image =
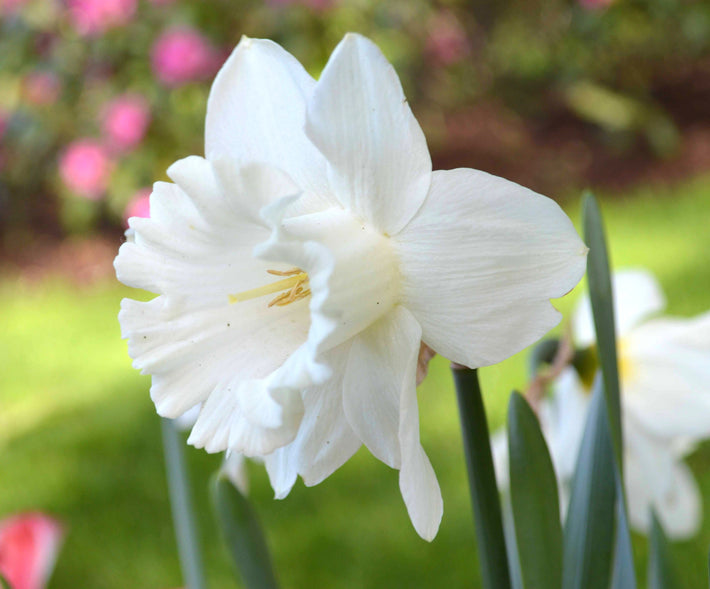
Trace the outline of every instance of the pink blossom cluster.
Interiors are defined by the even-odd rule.
[[[56,520],[39,513],[29,513],[10,517],[0,522],[0,571],[13,589],[43,589],[46,585],[55,563],[63,535],[62,527]]]
[[[146,218],[150,217],[150,196],[152,192],[152,188],[142,188],[135,193],[129,201],[124,211],[124,225],[128,226],[128,219],[132,217],[142,217]]]
[[[111,150],[118,152],[128,151],[138,146],[144,137],[151,118],[149,105],[144,97],[138,94],[124,94],[109,102],[104,109],[102,120],[102,129],[108,145]]]
[[[113,166],[111,159],[107,151],[101,143],[92,139],[84,138],[73,142],[66,148],[60,158],[59,165],[60,177],[67,188],[78,195],[91,200],[97,200],[101,198],[106,190]]]
[[[128,24],[136,12],[137,0],[67,0],[67,6],[69,17],[74,27],[80,34],[88,36],[97,36],[112,28]]]
[[[171,29],[163,33],[153,45],[151,58],[153,70],[157,78],[167,86],[176,87],[190,82],[204,80],[209,78],[216,73],[223,61],[224,57],[210,42],[207,38],[194,29],[184,27]]]
[[[102,121],[103,141],[87,138],[78,139],[67,146],[59,159],[59,171],[61,179],[67,188],[72,192],[87,199],[100,200],[106,191],[114,165],[112,157],[131,150],[138,146],[144,137],[151,118],[149,106],[146,99],[139,94],[127,93],[112,99],[103,109]]]

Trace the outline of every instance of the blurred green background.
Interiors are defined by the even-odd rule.
[[[463,1],[375,0],[246,1],[128,0],[0,0],[0,491],[0,517],[22,510],[43,510],[63,520],[68,532],[50,588],[169,588],[181,585],[166,489],[158,418],[148,396],[149,379],[132,370],[116,319],[120,298],[137,294],[115,283],[110,263],[121,241],[126,208],[178,158],[202,152],[205,105],[211,77],[242,35],[276,39],[317,76],[333,47],[347,30],[362,32],[378,43],[399,72],[412,107],[425,130],[436,168],[471,166],[507,177],[558,199],[576,222],[580,189],[590,186],[600,193],[615,266],[645,266],[657,274],[667,294],[670,313],[690,316],[710,306],[710,3],[674,0]],[[422,439],[440,480],[446,508],[441,529],[433,544],[420,540],[409,523],[398,489],[397,475],[363,451],[318,487],[307,489],[299,482],[286,500],[274,501],[262,466],[250,463],[253,499],[263,520],[284,587],[456,587],[477,585],[477,567],[455,398],[446,363],[438,357],[419,393]],[[206,482],[220,458],[188,449],[210,579],[215,587],[237,586],[212,520],[206,497]],[[525,386],[525,353],[481,372],[492,427],[503,425],[509,390]],[[706,587],[710,521],[707,517],[697,538],[674,545],[686,587]],[[703,489],[705,513],[710,512],[710,445],[705,444],[688,459]],[[640,579],[644,579],[646,539],[634,537]],[[563,311],[571,309],[576,293],[557,303]]]

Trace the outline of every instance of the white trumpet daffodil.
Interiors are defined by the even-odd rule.
[[[665,308],[665,298],[655,278],[643,269],[629,269],[613,274],[613,284],[624,436],[624,465],[630,525],[639,531],[647,533],[651,525],[650,510],[652,506],[669,537],[679,539],[693,536],[699,529],[702,513],[700,492],[691,471],[682,459],[692,450],[697,442],[710,436],[710,312],[691,318],[654,317]],[[567,496],[583,434],[590,397],[589,383],[584,383],[573,368],[566,368],[554,383],[552,395],[540,404],[539,416],[561,486],[563,498]],[[573,315],[573,332],[576,347],[586,348],[595,344],[594,326],[589,298],[583,297]],[[497,473],[503,486],[507,486],[507,449],[503,434],[497,434],[494,441]]]
[[[151,198],[151,218],[130,220],[133,238],[122,246],[114,266],[122,283],[159,294],[150,302],[123,300],[119,318],[135,367],[152,376],[151,395],[159,414],[173,418],[202,404],[188,442],[213,452],[225,450],[264,458],[277,497],[286,496],[299,474],[308,486],[318,483],[338,468],[364,443],[377,458],[400,471],[400,488],[414,527],[424,539],[435,537],[443,510],[437,478],[420,443],[415,377],[421,340],[452,361],[474,367],[498,362],[537,340],[561,319],[549,300],[572,290],[584,273],[587,250],[558,204],[513,183],[470,168],[433,172],[425,138],[407,103],[395,71],[373,42],[351,33],[336,48],[317,82],[294,58],[274,42],[243,38],[216,77],[207,104],[205,158],[192,156],[174,163],[167,172],[174,183],[156,182]]]

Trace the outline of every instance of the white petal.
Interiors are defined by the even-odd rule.
[[[710,436],[710,312],[693,319],[658,319],[648,321],[631,332],[622,341],[621,352],[621,371],[624,408],[649,431],[660,437],[669,438],[703,439]]]
[[[237,373],[244,379],[266,377],[292,355],[306,339],[308,332],[308,316],[307,303],[302,301],[283,307],[266,308],[264,301],[257,300],[231,305],[225,300],[221,306],[199,309],[188,306],[180,310],[166,304],[163,296],[146,303],[124,299],[119,316],[124,336],[129,339],[129,353],[134,360],[133,366],[153,376],[151,395],[160,414],[169,417],[177,417],[198,403],[204,401],[212,389],[231,375]]]
[[[276,450],[272,453],[264,457],[264,461],[271,485],[274,490],[276,499],[283,499],[289,494],[298,477],[298,453],[299,447],[295,441]]]
[[[443,514],[443,502],[438,482],[431,464],[420,442],[418,408],[416,390],[416,370],[419,345],[415,342],[410,349],[411,358],[403,384],[400,402],[400,419],[399,434],[402,457],[399,481],[401,492],[411,520],[417,532],[424,539],[430,541],[436,536]],[[414,316],[402,306],[397,308],[398,322],[406,324],[409,339],[417,332],[419,341],[421,330]]]
[[[346,462],[361,445],[359,438],[355,435],[347,421],[343,409],[342,383],[350,347],[349,341],[323,355],[322,360],[329,365],[333,372],[333,378],[323,384],[307,388],[303,394],[305,410],[297,436],[292,443],[277,450],[266,458],[267,471],[277,498],[284,498],[290,491],[298,474],[302,476],[306,485],[311,486],[321,482]]]
[[[199,448],[203,447],[209,452],[217,452],[229,449],[247,456],[263,456],[291,442],[296,435],[303,412],[303,404],[298,390],[284,387],[279,387],[272,382],[273,374],[267,379],[244,380],[237,371],[231,379],[220,383],[210,392],[188,439],[189,443]],[[263,424],[251,418],[240,403],[246,395],[271,400],[271,405],[268,409],[269,416],[273,418],[273,424]]]
[[[328,161],[332,189],[340,203],[372,223],[379,231],[393,235],[399,231],[415,213],[425,198],[430,183],[431,161],[424,136],[410,109],[395,71],[377,47],[370,40],[355,34],[348,34],[335,49],[323,72],[308,106],[306,132]]]
[[[399,274],[397,262],[390,239],[384,237],[349,212],[339,208],[333,208],[317,213],[282,219],[293,199],[285,198],[264,210],[264,215],[273,229],[272,237],[254,252],[263,259],[287,262],[306,271],[309,275],[311,324],[308,340],[315,356],[335,347],[362,331],[392,308],[399,294]]]
[[[180,305],[191,304],[202,306],[223,303],[228,295],[264,284],[268,265],[252,256],[253,246],[269,237],[269,231],[262,221],[256,222],[234,203],[252,200],[258,201],[284,196],[276,191],[294,188],[276,173],[258,173],[261,184],[251,181],[258,169],[245,169],[246,178],[227,195],[223,192],[210,164],[201,158],[191,157],[174,164],[169,171],[186,187],[160,182],[155,184],[151,199],[151,218],[131,218],[134,239],[122,245],[115,263],[118,279],[125,284],[166,295],[170,304]]]
[[[220,470],[227,476],[232,483],[240,492],[244,496],[248,495],[249,489],[249,483],[245,457],[237,452],[227,452]]]
[[[254,162],[270,164],[285,171],[302,190],[321,196],[327,202],[327,179],[325,159],[307,138],[304,131],[306,103],[312,94],[315,82],[292,56],[272,41],[243,38],[216,77],[208,101],[205,134],[205,149],[208,160],[229,159],[238,167]]]
[[[420,328],[416,320],[408,321],[411,315],[400,307],[395,307],[391,312],[354,338],[346,367],[343,389],[343,400],[346,417],[356,434],[377,458],[393,468],[401,468],[401,453],[399,435],[402,390],[408,385],[408,371],[414,343],[420,340]]]
[[[306,485],[311,486],[321,482],[346,462],[357,450],[361,444],[360,439],[356,436],[346,418],[343,406],[343,381],[351,343],[347,342],[325,354],[323,360],[331,367],[334,377],[324,384],[310,387],[304,392],[304,402],[306,409],[298,435],[300,446],[298,459],[299,471]]]
[[[326,369],[317,365],[306,343],[310,324],[307,300],[269,308],[267,299],[260,298],[232,304],[229,296],[274,281],[266,269],[288,269],[281,263],[268,264],[251,255],[257,242],[268,238],[269,230],[262,219],[256,220],[235,204],[241,201],[269,202],[274,191],[292,186],[282,176],[248,168],[225,188],[216,176],[210,163],[199,158],[186,158],[169,170],[181,186],[159,183],[155,185],[150,219],[133,219],[134,240],[123,245],[115,262],[118,277],[125,283],[163,294],[148,303],[124,300],[119,318],[135,367],[152,375],[151,395],[161,416],[177,417],[198,403],[203,405],[189,441],[213,452],[231,448],[250,455],[269,452],[294,439],[303,410],[299,390],[314,378],[325,378]]]
[[[563,296],[577,284],[585,270],[587,248],[580,240],[571,222],[555,202],[513,183],[485,173],[468,169],[434,172],[430,193],[419,212],[395,239],[398,243],[403,279],[403,301],[422,325],[424,342],[450,360],[472,367],[484,366],[503,360],[537,340],[559,322],[560,316],[548,299]]]
[[[626,453],[625,458],[625,484],[626,482],[630,525],[641,532],[648,533],[650,526],[650,508],[654,508],[667,534],[673,539],[683,539],[694,535],[698,531],[702,517],[701,497],[697,484],[689,468],[672,455],[664,441],[646,434],[631,421],[625,424]]]
[[[651,273],[643,269],[626,269],[613,272],[612,285],[616,330],[618,336],[623,337],[635,326],[648,317],[663,310],[666,304],[664,295],[658,282]],[[578,304],[573,315],[573,330],[576,344],[581,347],[586,347],[593,344],[596,340],[594,324],[589,296],[585,295]]]
[[[185,431],[190,429],[194,424],[198,416],[201,409],[201,404],[198,403],[181,415],[174,419],[175,427],[181,431]]]
[[[544,402],[541,408],[541,420],[557,475],[561,481],[571,481],[574,472],[586,422],[589,399],[579,378],[576,371],[572,368],[568,368],[563,371],[555,382],[553,396]]]
[[[510,488],[509,465],[509,453],[507,437],[507,432],[505,428],[501,428],[491,435],[491,449],[498,487],[502,493],[506,493]]]

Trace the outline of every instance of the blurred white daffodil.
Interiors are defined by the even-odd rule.
[[[167,172],[175,184],[156,182],[151,199],[151,218],[130,220],[134,238],[122,246],[115,264],[120,281],[161,295],[149,302],[124,300],[119,318],[135,367],[152,376],[151,395],[161,416],[176,417],[198,403],[203,405],[188,441],[211,452],[228,449],[249,456],[263,456],[277,497],[286,496],[299,474],[309,486],[320,482],[340,466],[364,443],[377,458],[400,471],[400,488],[415,529],[424,539],[435,536],[443,510],[437,478],[420,443],[415,377],[421,340],[454,362],[474,367],[497,362],[533,343],[560,320],[550,300],[571,290],[584,273],[586,250],[568,218],[554,202],[506,180],[470,169],[433,172],[424,136],[409,107],[396,74],[373,42],[349,33],[336,49],[316,82],[291,55],[271,41],[243,39],[218,74],[209,96],[206,124],[206,158],[191,157],[178,161]]]
[[[646,271],[636,269],[616,272],[613,276],[613,285],[624,434],[625,475],[630,525],[645,534],[650,528],[650,507],[654,508],[667,534],[677,539],[690,537],[697,532],[701,521],[701,497],[694,477],[682,458],[690,452],[698,441],[710,436],[710,312],[694,318],[650,318],[665,308],[665,299],[655,278]],[[589,398],[589,383],[583,383],[576,370],[567,367],[554,383],[551,397],[540,403],[539,416],[561,486],[563,500],[565,504],[584,430]],[[573,333],[577,347],[586,348],[595,344],[594,326],[589,298],[585,297],[578,306],[573,317]],[[507,486],[507,449],[503,432],[494,436],[496,468],[502,486]]]

